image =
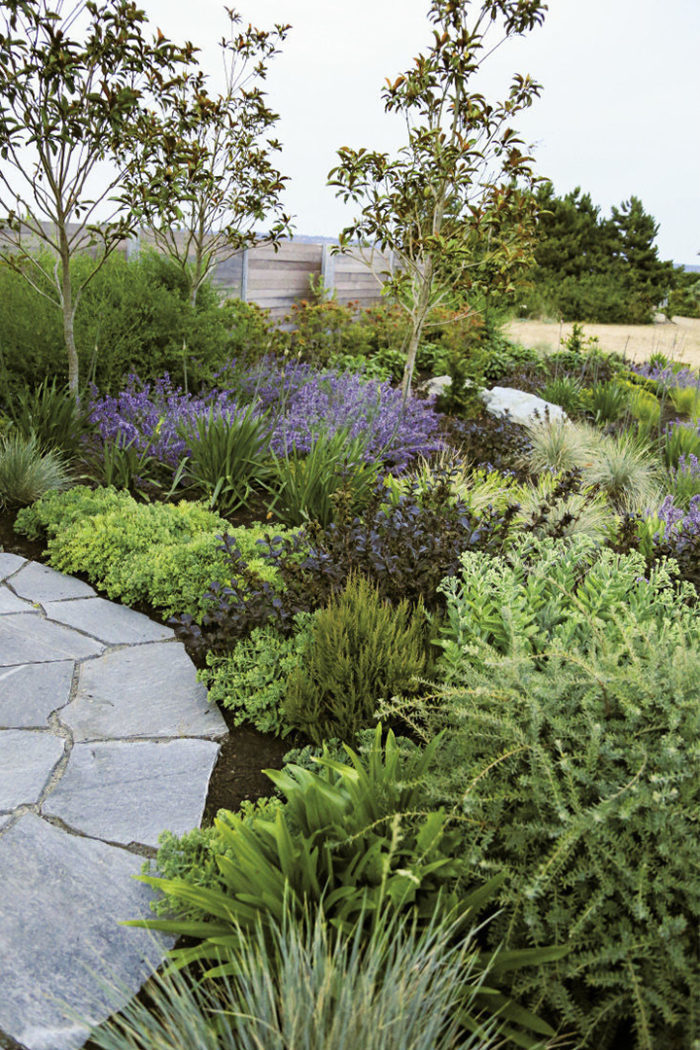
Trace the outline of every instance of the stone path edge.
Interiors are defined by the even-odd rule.
[[[123,1005],[162,959],[169,943],[148,933],[148,954],[135,929],[126,934],[118,921],[149,914],[150,891],[131,878],[154,851],[161,830],[182,832],[200,824],[210,777],[227,728],[218,710],[209,705],[190,660],[172,632],[137,612],[98,597],[88,584],[16,555],[0,552],[0,883],[7,889],[0,901],[0,1047],[15,1050],[78,1050],[89,1036],[89,1028]],[[108,1002],[89,965],[106,956],[123,992]],[[95,873],[94,893],[82,877],[77,857]],[[68,913],[74,917],[68,945],[63,920]],[[120,872],[126,880],[117,887],[105,872]],[[69,1015],[85,1017],[88,1027],[76,1023]],[[30,653],[35,659],[12,659]]]

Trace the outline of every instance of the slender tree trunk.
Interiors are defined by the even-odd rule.
[[[64,337],[68,360],[68,385],[70,391],[77,400],[79,390],[79,363],[74,334],[74,328],[75,306],[73,302],[73,295],[70,270],[70,254],[66,235],[64,230],[59,230],[61,273],[61,301],[63,316]]]
[[[414,370],[416,357],[424,324],[429,310],[432,285],[432,259],[428,258],[425,264],[417,303],[412,313],[412,330],[409,342],[401,388],[402,392],[402,405],[405,406],[411,391],[411,383]]]

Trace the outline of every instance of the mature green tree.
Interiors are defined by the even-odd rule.
[[[616,236],[616,253],[622,284],[630,296],[637,300],[641,309],[651,314],[666,296],[675,283],[673,262],[660,260],[655,240],[659,230],[659,224],[645,211],[640,199],[632,195],[629,200],[622,202],[620,208],[612,207],[612,222]]]
[[[472,84],[487,57],[507,38],[524,33],[542,22],[548,6],[540,0],[431,0],[428,16],[434,27],[432,45],[415,59],[412,68],[388,84],[382,95],[386,112],[401,114],[407,125],[407,141],[393,160],[385,153],[344,147],[338,151],[339,163],[328,176],[343,200],[362,205],[359,215],[341,234],[341,250],[359,241],[363,260],[376,271],[381,265],[376,253],[393,254],[396,266],[392,273],[383,266],[386,293],[396,298],[406,309],[412,322],[403,380],[404,398],[408,398],[418,345],[433,310],[449,297],[508,286],[514,272],[527,257],[530,227],[534,211],[532,164],[510,122],[516,114],[531,105],[541,88],[527,76],[515,75],[506,98],[491,104]]]
[[[550,182],[538,187],[536,198],[539,209],[534,267],[531,276],[537,293],[544,296],[565,320],[636,323],[651,320],[657,308],[675,282],[673,265],[659,259],[655,239],[659,228],[653,217],[646,213],[640,200],[634,197],[613,209],[611,217],[602,216],[600,207],[578,188],[562,197],[557,196]]]
[[[610,222],[602,219],[600,215],[600,207],[594,204],[589,193],[583,194],[579,186],[563,197],[557,197],[552,184],[548,181],[537,188],[536,197],[538,206],[537,239],[535,253],[537,268],[548,276],[556,274],[558,278],[601,273],[609,269],[615,234]]]
[[[187,279],[193,304],[199,290],[216,265],[260,241],[261,223],[269,224],[263,240],[276,244],[290,230],[291,219],[284,211],[279,197],[287,180],[272,163],[271,155],[282,147],[271,134],[279,117],[267,105],[262,86],[270,59],[277,55],[290,26],[277,24],[273,30],[262,30],[251,25],[238,31],[242,19],[234,10],[226,8],[231,32],[221,40],[224,64],[225,84],[223,93],[210,98],[204,77],[189,82],[171,102],[169,113],[169,134],[160,139],[160,177],[180,201],[174,222],[153,205],[153,198],[145,195],[143,214],[153,233],[157,247],[180,266]],[[140,181],[145,191],[150,181],[145,177]],[[181,147],[183,142],[189,143],[183,158]],[[179,149],[182,158],[172,155]]]
[[[164,131],[158,110],[186,83],[194,52],[193,46],[176,47],[159,31],[152,41],[145,37],[145,14],[130,0],[82,0],[66,10],[61,0],[5,0],[0,11],[0,214],[0,258],[61,309],[71,391],[78,393],[79,365],[74,333],[75,313],[83,290],[120,242],[136,230],[134,178]],[[167,209],[171,202],[165,186],[153,183],[148,190],[153,208]],[[76,282],[71,263],[77,254],[91,254],[93,263]]]

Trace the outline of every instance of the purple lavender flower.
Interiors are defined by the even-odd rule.
[[[270,450],[278,455],[289,451],[308,452],[316,433],[346,431],[349,440],[363,436],[366,460],[381,459],[395,469],[402,469],[415,455],[427,455],[443,446],[437,433],[439,418],[431,401],[410,400],[403,409],[400,392],[389,384],[331,371],[320,373],[307,364],[295,362],[281,364],[275,359],[266,359],[249,369],[227,369],[234,390],[213,391],[198,398],[173,387],[167,376],[153,384],[141,384],[137,377],[130,376],[126,389],[116,397],[94,398],[91,407],[91,420],[97,424],[102,438],[128,443],[174,467],[188,450],[177,430],[211,412],[233,420],[237,412],[252,403],[256,415],[268,414]]]
[[[102,440],[114,440],[123,446],[132,443],[138,451],[145,452],[174,467],[186,452],[185,444],[176,431],[179,425],[194,422],[197,418],[207,415],[212,407],[216,414],[233,418],[238,406],[226,394],[217,392],[201,397],[195,397],[174,387],[167,375],[153,384],[142,384],[137,376],[131,375],[123,392],[114,397],[93,398],[90,408],[90,420],[97,424]]]
[[[677,387],[681,388],[694,387],[700,388],[700,373],[696,370],[689,368],[682,368],[674,370],[672,366],[665,367],[653,366],[648,363],[632,365],[630,370],[642,377],[650,379],[659,383],[666,388]]]
[[[693,545],[700,540],[700,493],[691,498],[687,511],[675,505],[672,496],[667,496],[657,511],[655,516],[659,522],[659,526],[653,536],[664,539],[665,543],[680,552]]]

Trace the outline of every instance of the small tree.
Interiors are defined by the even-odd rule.
[[[278,53],[290,26],[277,24],[271,32],[250,26],[236,33],[241,17],[233,10],[227,8],[231,33],[221,40],[225,77],[224,93],[213,98],[208,95],[203,79],[192,80],[170,107],[170,133],[161,139],[161,176],[167,185],[177,184],[180,203],[175,222],[164,221],[161,213],[144,200],[144,215],[160,251],[177,263],[187,278],[193,304],[199,289],[216,265],[260,241],[259,224],[268,222],[267,240],[275,245],[290,229],[291,220],[282,207],[279,197],[286,181],[271,161],[270,155],[281,148],[278,140],[268,137],[279,116],[268,108],[259,82],[265,79],[269,60]],[[185,164],[172,158],[172,149],[185,141],[189,143]],[[143,178],[140,185],[147,186],[150,180]]]
[[[86,0],[64,12],[61,0],[4,0],[0,17],[0,207],[0,257],[62,311],[70,390],[78,394],[79,363],[74,334],[75,313],[84,288],[122,240],[137,229],[132,178],[163,132],[157,109],[183,87],[193,55],[193,46],[176,47],[160,31],[151,43],[144,36],[145,15],[129,0]],[[70,262],[79,253],[90,253],[95,261],[75,283]],[[171,205],[164,187],[152,186],[148,191],[152,208],[166,209]]]
[[[541,88],[528,77],[515,75],[506,100],[492,104],[469,86],[487,58],[507,37],[524,33],[543,21],[547,5],[539,0],[482,0],[473,18],[471,0],[431,0],[429,18],[434,26],[432,47],[415,59],[413,67],[383,89],[384,109],[404,115],[409,139],[392,161],[388,154],[344,147],[338,151],[340,162],[328,177],[344,201],[365,202],[358,218],[341,232],[340,250],[348,250],[353,241],[359,241],[361,258],[376,272],[376,251],[393,253],[397,269],[378,274],[385,282],[385,293],[393,296],[407,309],[411,323],[403,382],[404,398],[408,398],[419,340],[433,310],[449,296],[509,287],[515,270],[527,261],[534,208],[532,159],[521,151],[523,144],[509,124],[516,112],[530,106]],[[492,40],[494,26],[500,37]]]

